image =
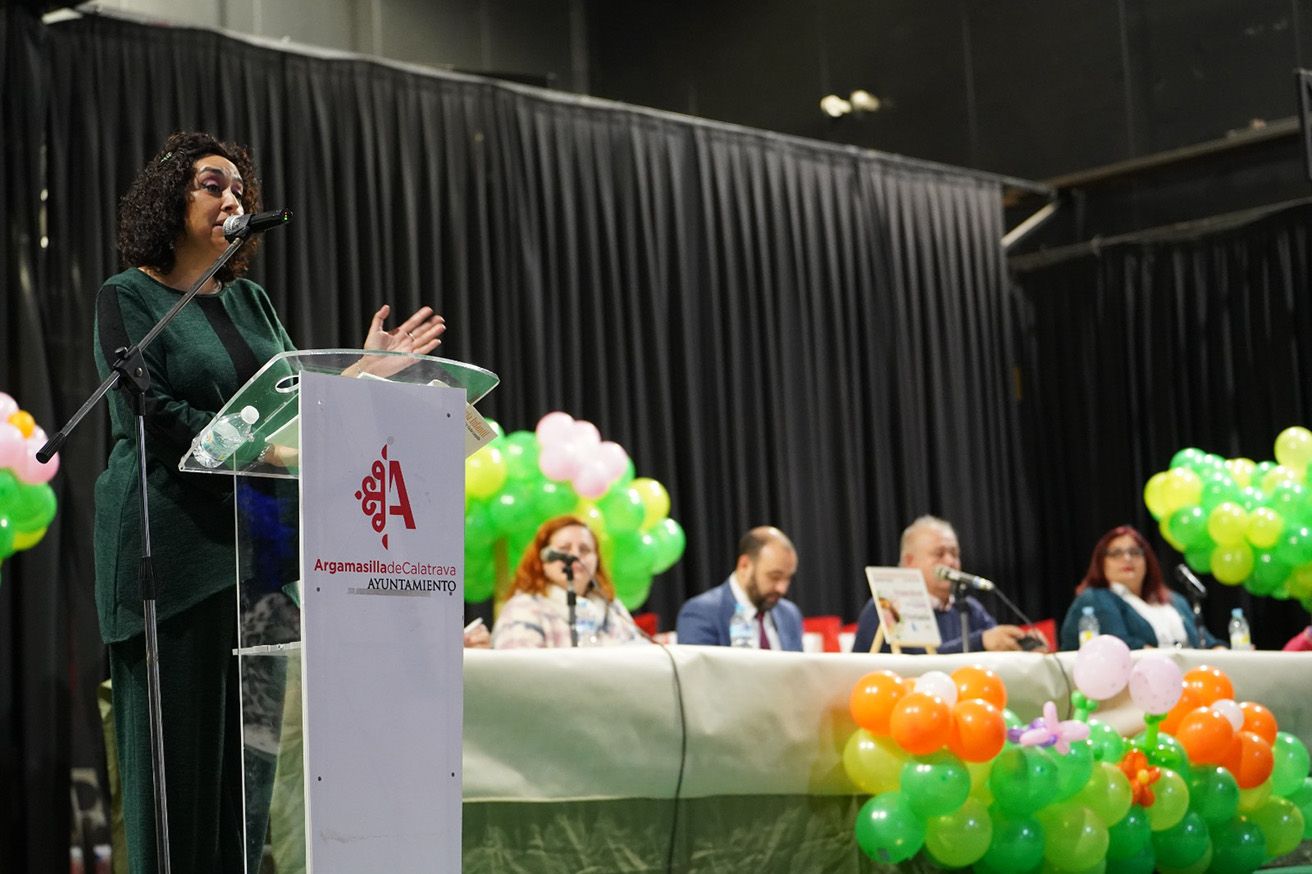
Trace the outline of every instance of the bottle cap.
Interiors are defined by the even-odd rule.
[[[259,419],[259,411],[251,405],[246,405],[240,412],[241,419],[248,424],[253,424]]]
[[[1242,618],[1243,613],[1242,608],[1236,607],[1231,610],[1231,617]]]
[[[1094,608],[1091,606],[1083,606],[1083,615],[1092,615],[1094,612]]]

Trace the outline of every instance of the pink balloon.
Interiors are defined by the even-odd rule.
[[[1140,659],[1131,672],[1129,682],[1131,696],[1136,706],[1148,714],[1164,714],[1170,711],[1182,694],[1183,675],[1179,667],[1170,659],[1160,655],[1149,655]]]
[[[43,464],[36,459],[35,453],[43,446],[45,441],[37,442],[30,438],[28,442],[29,452],[25,455],[15,471],[19,479],[30,484],[42,484],[48,482],[58,470],[60,465],[60,458],[57,452],[48,463]]]
[[[539,456],[539,470],[549,479],[559,481],[571,480],[577,475],[580,467],[580,457],[575,447],[568,443],[556,443],[543,446]]]
[[[17,469],[26,452],[26,443],[21,431],[15,426],[6,422],[0,421],[0,468],[13,468]]]
[[[610,484],[604,465],[599,459],[594,459],[584,464],[573,479],[573,484],[576,492],[583,498],[592,499],[600,497],[605,494]]]
[[[0,391],[0,421],[8,418],[12,413],[17,412],[20,408],[14,398],[6,393]]]
[[[535,432],[538,439],[544,448],[556,444],[566,442],[570,439],[574,427],[575,421],[569,414],[559,411],[546,414],[538,423]]]
[[[1211,709],[1223,715],[1230,723],[1235,732],[1241,731],[1245,717],[1242,709],[1233,699],[1222,699],[1212,703]]]
[[[1109,635],[1098,635],[1081,647],[1076,657],[1074,669],[1074,680],[1080,691],[1091,699],[1102,700],[1112,698],[1125,688],[1132,666],[1132,660],[1128,646],[1119,638]]]
[[[627,466],[629,458],[628,453],[618,443],[611,441],[605,441],[600,444],[597,455],[604,465],[607,474],[608,486],[616,481],[624,472]]]
[[[569,440],[581,449],[591,449],[599,446],[601,442],[600,433],[593,423],[583,420],[576,420]]]

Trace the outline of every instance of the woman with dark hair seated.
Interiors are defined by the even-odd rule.
[[[567,589],[572,586],[576,596],[574,622],[580,646],[623,644],[639,640],[643,637],[628,611],[617,598],[602,564],[595,536],[582,520],[571,516],[562,516],[544,522],[523,554],[512,585],[511,596],[501,608],[492,633],[493,649],[570,647],[572,643]]]
[[[1060,645],[1062,650],[1073,650],[1079,647],[1079,621],[1086,607],[1092,608],[1101,633],[1118,637],[1131,648],[1182,646],[1197,648],[1218,646],[1220,642],[1197,623],[1186,599],[1166,587],[1158,561],[1142,534],[1131,526],[1122,525],[1106,533],[1095,546],[1086,575],[1076,589],[1077,596],[1067,612],[1060,629]]]

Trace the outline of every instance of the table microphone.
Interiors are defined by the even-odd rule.
[[[1194,596],[1200,599],[1206,598],[1207,591],[1205,586],[1185,563],[1180,563],[1175,566],[1174,571],[1177,580],[1184,585],[1189,592]]]
[[[996,585],[988,579],[948,567],[940,564],[934,567],[934,573],[937,578],[948,581],[982,591],[996,591]]]

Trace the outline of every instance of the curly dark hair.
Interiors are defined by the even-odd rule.
[[[261,188],[250,154],[244,146],[220,141],[209,134],[200,132],[175,132],[169,136],[163,147],[138,174],[119,204],[117,244],[123,268],[146,266],[164,274],[170,273],[175,264],[174,244],[184,232],[187,207],[187,193],[193,182],[195,161],[209,155],[217,155],[233,162],[242,178],[244,188],[240,199],[246,213],[256,213],[262,210]],[[244,275],[258,249],[259,239],[254,236],[215,274],[220,281],[227,282]]]

